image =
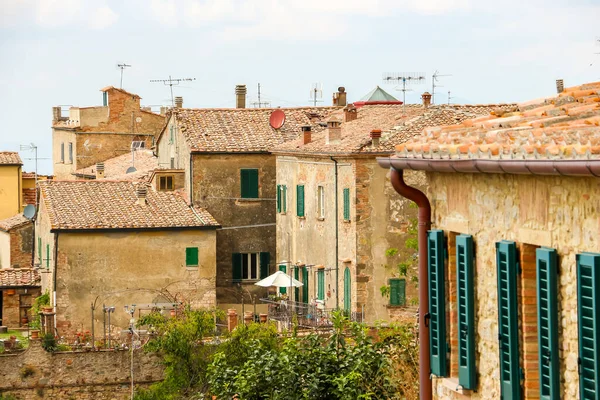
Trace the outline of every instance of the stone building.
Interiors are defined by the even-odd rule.
[[[90,326],[90,304],[96,304],[96,318],[102,318],[101,305],[115,306],[117,311],[113,317],[115,326],[128,326],[128,317],[122,310],[125,305],[173,302],[183,302],[195,307],[211,307],[215,305],[216,245],[216,229],[219,225],[206,210],[188,205],[183,197],[172,191],[156,191],[145,182],[95,180],[91,181],[48,181],[40,183],[39,209],[35,220],[36,260],[41,266],[42,274],[42,289],[52,294],[59,334]]]
[[[380,159],[381,167],[392,168],[392,178],[400,192],[408,192],[402,181],[402,172],[425,171],[428,189],[420,201],[420,208],[426,216],[429,203],[431,208],[431,226],[420,256],[425,261],[425,307],[421,312],[421,390],[432,390],[434,399],[482,398],[543,399],[599,399],[600,389],[600,236],[600,82],[565,89],[558,96],[519,104],[517,110],[465,121],[458,125],[424,130],[421,136],[398,146],[395,158]],[[428,222],[425,216],[422,225],[425,230]]]
[[[246,88],[241,85],[236,88],[237,98],[235,109],[193,109],[177,108],[173,110],[157,141],[157,148],[159,167],[157,177],[167,183],[169,178],[180,186],[194,205],[207,209],[223,227],[217,231],[217,300],[221,308],[240,305],[243,295],[246,303],[251,302],[254,296],[263,297],[265,290],[252,285],[262,276],[274,271],[275,241],[275,201],[276,197],[275,158],[269,151],[273,146],[298,137],[301,125],[310,125],[316,130],[323,129],[320,125],[336,107],[314,107],[274,109],[264,108],[245,109]],[[270,117],[274,112],[283,114],[283,125],[275,128],[270,124]]]
[[[115,87],[106,87],[101,90],[103,99],[103,106],[83,107],[69,107],[68,116],[63,116],[61,107],[53,107],[53,119],[52,123],[53,137],[52,149],[53,153],[54,173],[57,180],[74,179],[73,174],[77,171],[114,157],[129,153],[134,149],[141,148],[150,149],[155,143],[155,138],[164,126],[165,120],[164,116],[152,112],[146,107],[140,107],[140,96]]]
[[[0,268],[0,325],[6,326],[10,329],[18,328],[27,326],[31,316],[29,311],[31,307],[33,300],[41,294],[40,289],[40,274],[36,269],[28,268]]]
[[[26,218],[20,213],[14,216],[0,221],[0,268],[32,268],[33,232],[33,226],[31,221]]]
[[[17,152],[0,152],[0,219],[9,218],[21,212],[23,203],[22,184],[22,162],[20,157]]]
[[[150,149],[136,149],[131,152],[99,162],[93,165],[77,170],[72,174],[78,179],[90,180],[93,179],[130,180],[147,180],[154,170],[158,168],[158,159]]]

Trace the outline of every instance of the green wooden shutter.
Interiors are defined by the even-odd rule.
[[[304,196],[304,185],[297,185],[297,216],[300,217],[304,217],[305,213]]]
[[[196,247],[189,247],[187,248],[186,249],[186,266],[197,266],[198,264],[198,248]]]
[[[445,283],[444,270],[445,266],[444,257],[444,233],[440,230],[432,230],[428,232],[428,262],[429,296],[430,332],[430,345],[431,373],[440,377],[446,376],[447,365],[446,356],[447,356],[445,311]]]
[[[48,243],[46,246],[46,268],[49,269],[50,263],[50,246]]]
[[[499,319],[498,326],[501,392],[502,398],[507,400],[520,399],[520,378],[518,337],[517,282],[516,276],[518,269],[516,246],[514,242],[506,241],[496,242],[498,293],[498,315]]]
[[[390,305],[397,306],[403,306],[406,304],[405,293],[406,282],[405,279],[399,278],[389,278],[390,292]]]
[[[537,275],[537,298],[538,328],[539,369],[540,381],[540,400],[546,400],[559,399],[559,368],[558,347],[557,272],[557,253],[555,249],[543,248],[537,248],[536,253]]]
[[[279,290],[280,294],[286,294],[287,292],[287,288],[285,287],[280,287]],[[285,273],[286,273],[286,265],[279,265],[279,270]]]
[[[309,299],[309,275],[308,268],[304,267],[302,271],[302,280],[303,284],[302,291],[302,300],[304,303],[308,303]]]
[[[240,282],[242,279],[242,254],[240,253],[232,253],[232,281],[235,282]]]
[[[325,276],[324,271],[325,270],[321,269],[317,271],[317,279],[318,283],[317,288],[317,297],[320,301],[325,299]]]
[[[261,252],[260,255],[260,279],[262,279],[266,278],[269,274],[270,254],[269,252]]]
[[[42,257],[42,241],[41,237],[38,237],[38,254],[39,262],[40,266],[41,266],[43,262]]]
[[[287,185],[282,185],[283,190],[282,197],[282,209],[285,214],[287,211]]]
[[[241,198],[258,198],[258,169],[240,169],[241,185]]]
[[[300,295],[300,290],[297,286],[294,291],[294,301],[299,301]],[[295,267],[294,270],[294,278],[297,280],[299,280],[299,267]]]
[[[579,358],[580,400],[592,399],[596,400],[600,398],[600,278],[600,254],[590,253],[576,254],[577,268],[578,311]]]
[[[282,209],[282,207],[281,200],[282,202],[281,193],[281,185],[277,185],[276,201],[277,205],[277,212],[280,213]]]
[[[350,219],[350,189],[348,188],[344,188],[343,191],[343,215],[344,221],[349,221]]]
[[[458,327],[458,349],[459,371],[459,384],[466,389],[476,389],[475,346],[474,305],[473,289],[475,284],[473,278],[473,240],[471,235],[460,235],[456,237],[457,291]]]
[[[346,266],[344,273],[344,309],[347,313],[351,311],[351,276],[350,269]]]

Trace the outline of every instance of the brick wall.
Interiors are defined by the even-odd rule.
[[[10,266],[17,268],[30,268],[32,264],[33,229],[33,223],[29,223],[21,227],[15,228],[10,232]]]

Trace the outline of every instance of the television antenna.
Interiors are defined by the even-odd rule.
[[[171,100],[172,105],[174,108],[173,86],[176,86],[185,81],[193,81],[197,78],[173,78],[169,75],[169,79],[164,79],[150,80],[151,83],[162,83],[166,85],[170,86]]]
[[[37,146],[33,143],[31,143],[27,145],[20,145],[20,150],[27,150],[34,151],[35,166],[34,175],[34,183],[36,188],[35,191],[35,203],[37,206],[37,181],[38,159]]]
[[[399,73],[383,73],[383,79],[384,83],[388,83],[393,82],[402,84],[402,89],[397,89],[403,92],[403,115],[405,112],[405,107],[406,103],[405,96],[407,91],[412,91],[412,89],[408,88],[407,89],[407,85],[424,83],[425,79],[425,75],[423,73],[407,72],[403,72]]]
[[[271,102],[269,101],[261,101],[261,86],[259,82],[258,84],[258,100],[251,103],[255,108],[262,108],[263,104],[267,108],[271,106]]]
[[[437,82],[439,77],[443,77],[452,76],[451,74],[440,74],[438,70],[437,70],[433,73],[432,78],[432,93],[431,104],[435,104],[434,100],[435,94],[435,88],[438,87],[444,87],[441,85],[436,85],[436,81]]]
[[[314,108],[315,106],[316,108],[317,102],[322,102],[322,84],[320,83],[313,83],[310,92],[310,100],[313,104]]]
[[[448,105],[450,105],[451,99],[452,98],[451,95],[451,91],[448,91]]]
[[[595,45],[600,47],[600,37],[596,37],[595,42],[597,44]],[[592,62],[591,64],[590,62],[590,67],[593,66],[594,62]],[[600,55],[600,53],[595,53],[593,54]]]
[[[122,89],[123,76],[123,72],[125,68],[131,67],[133,66],[125,63],[120,63],[116,65],[118,66],[116,67],[120,68],[120,88]]]

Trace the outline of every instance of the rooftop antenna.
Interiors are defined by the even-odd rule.
[[[320,83],[313,83],[311,88],[310,95],[310,100],[313,104],[314,108],[315,106],[316,108],[317,102],[322,102],[322,84]]]
[[[131,65],[124,63],[121,63],[117,64],[117,67],[120,68],[120,87],[122,90],[123,76],[123,72],[125,68],[131,67]]]
[[[438,87],[444,87],[441,85],[436,85],[436,81],[437,82],[439,77],[453,76],[450,74],[440,74],[438,70],[437,70],[433,73],[432,78],[432,93],[431,104],[435,104],[434,100],[435,96],[435,88]]]
[[[171,100],[172,105],[174,108],[173,86],[176,86],[185,81],[193,81],[197,78],[172,78],[169,74],[169,78],[167,79],[150,80],[150,82],[155,83],[159,82],[164,84],[170,86]]]
[[[34,175],[35,193],[35,203],[37,206],[37,179],[38,161],[37,146],[33,143],[31,143],[27,145],[20,145],[20,150],[27,150],[34,151],[35,167]]]
[[[600,48],[600,37],[596,37],[595,42],[596,46],[599,46]],[[594,63],[593,61],[591,64],[590,62],[590,68]],[[596,55],[600,55],[600,53],[595,53]]]
[[[452,98],[451,95],[451,91],[448,91],[448,105],[450,105],[451,99]]]
[[[424,83],[425,79],[425,75],[423,73],[409,72],[403,72],[399,73],[383,73],[383,79],[384,83],[388,83],[392,82],[397,83],[402,83],[402,89],[397,89],[403,92],[403,114],[405,114],[405,109],[406,101],[405,99],[406,91],[412,91],[412,89],[408,88],[407,89],[407,85]]]
[[[262,108],[263,104],[267,108],[271,106],[271,102],[267,101],[261,101],[261,86],[259,82],[258,85],[258,101],[255,101],[251,103],[255,108]]]

